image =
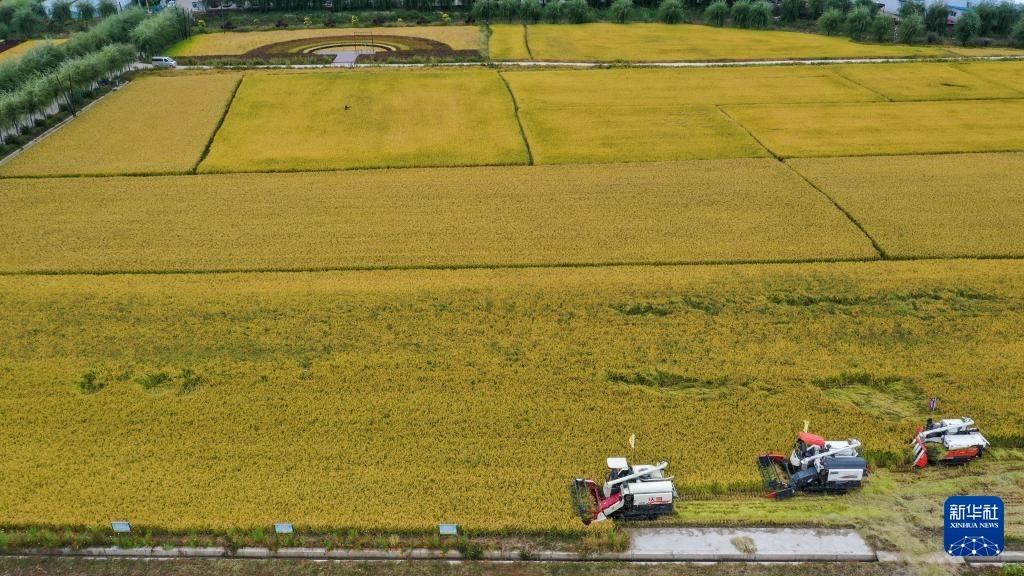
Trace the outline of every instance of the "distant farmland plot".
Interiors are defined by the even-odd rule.
[[[285,519],[306,530],[432,531],[440,521],[458,522],[467,531],[582,531],[564,492],[569,477],[601,474],[609,450],[623,450],[629,433],[638,435],[638,453],[671,461],[678,485],[686,489],[760,485],[752,455],[788,445],[805,420],[827,437],[857,436],[873,451],[903,454],[931,396],[979,421],[990,438],[1019,439],[1024,375],[1019,358],[1024,332],[1024,263],[969,261],[706,267],[358,272],[347,273],[0,277],[0,414],[5,476],[0,488],[4,523],[18,525],[103,526],[113,518],[130,518],[136,526],[244,531]],[[82,391],[83,376],[94,373],[93,388]]]
[[[199,159],[225,109],[240,76],[231,72],[198,75],[148,76],[137,79],[120,91],[110,95],[77,118],[0,168],[0,175],[13,176],[181,173],[190,171]]]
[[[785,157],[854,156],[871,155],[1009,151],[1024,150],[1024,100],[976,100],[968,102],[911,102],[847,104],[748,106],[728,106],[727,111],[775,154]]]
[[[0,199],[6,210],[0,217],[0,271],[121,271],[228,270],[589,264],[635,262],[756,261],[875,258],[869,242],[824,197],[782,165],[769,159],[732,161],[637,165],[380,171],[302,174],[236,175],[68,180],[7,180]]]
[[[1018,61],[982,61],[957,64],[958,68],[993,82],[1004,85],[1024,93],[1024,62]]]
[[[456,50],[479,49],[481,45],[481,30],[475,26],[396,26],[394,27],[301,29],[242,32],[220,32],[197,34],[171,48],[169,52],[172,56],[238,55],[269,44],[301,39],[350,35],[364,36],[369,40],[372,35],[410,36],[436,40],[446,44]]]
[[[882,101],[882,96],[833,73],[829,67],[807,66],[780,66],[770,67],[697,68],[689,69],[617,68],[593,70],[540,70],[510,71],[504,73],[517,97],[520,106],[526,109],[551,106],[601,109],[609,106],[638,107],[653,106],[663,107],[696,104],[771,104],[779,102],[841,102]]]
[[[526,164],[528,157],[516,120],[511,97],[498,75],[488,69],[457,70],[255,73],[247,75],[206,160],[200,165],[200,172],[283,171],[391,167]]]
[[[530,49],[535,60],[590,61],[693,61],[887,57],[939,56],[950,54],[946,50],[936,47],[919,47],[891,44],[884,45],[855,43],[845,38],[795,32],[749,30],[698,25],[674,25],[643,23],[624,25],[608,23],[592,23],[568,26],[547,24],[530,25],[527,30]],[[523,26],[516,24],[494,24],[493,28],[491,58],[497,60],[509,60],[522,57],[526,49],[515,45],[523,41]]]
[[[1024,188],[1016,175],[1024,174],[1024,154],[956,155],[810,159],[795,159],[789,162],[852,213],[893,257],[999,256],[1016,257],[1024,256]]]
[[[1024,93],[964,71],[946,63],[900,63],[871,65],[855,64],[833,68],[841,75],[857,83],[880,93],[893,100],[930,100],[1008,98],[1024,98]]]
[[[596,107],[542,107],[524,106],[520,112],[536,163],[543,164],[572,164],[756,157],[767,156],[768,152],[741,127],[713,106],[666,106],[632,104],[618,106]]]

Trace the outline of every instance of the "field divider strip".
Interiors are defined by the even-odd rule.
[[[1024,255],[1003,255],[917,256],[854,257],[781,259],[750,259],[694,261],[690,260],[672,261],[617,261],[481,264],[431,264],[299,267],[179,269],[93,270],[0,271],[0,277],[90,276],[199,275],[300,273],[436,271],[510,270],[541,269],[581,269],[634,267],[639,268],[721,266],[777,266],[786,265],[867,263],[878,262],[936,262],[971,261],[1000,261],[1015,262],[1024,261]]]
[[[782,159],[776,152],[769,147],[748,128],[729,114],[722,105],[715,104],[715,108],[730,121],[745,131],[748,135],[752,139],[775,159],[781,161]]]
[[[535,163],[531,147],[521,118],[519,105],[516,97],[509,83],[500,70],[496,72],[504,85],[513,103],[515,116],[528,157],[528,165],[533,166]]]
[[[523,29],[523,33],[524,45],[526,49],[528,56],[531,61],[535,60],[530,47],[528,35],[528,27],[525,21],[522,23]]]
[[[874,249],[882,260],[890,260],[892,259],[874,237],[870,234],[862,223],[847,209],[843,206],[833,197],[790,164],[779,158],[780,163],[791,171],[824,197],[850,221],[870,242]]]
[[[894,100],[889,96],[879,91],[853,79],[843,74],[837,68],[831,68],[830,72],[852,84],[860,87],[879,96],[888,102],[894,102]]]
[[[207,157],[212,147],[215,138],[224,123],[235,98],[246,75],[242,74],[236,83],[224,107],[224,109],[207,142],[200,156],[189,171],[190,174],[197,174],[199,166]]]

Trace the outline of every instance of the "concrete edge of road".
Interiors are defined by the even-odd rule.
[[[1024,55],[1005,55],[1001,56],[954,56],[923,58],[848,58],[706,61],[630,62],[548,61],[482,61],[460,62],[410,63],[343,63],[313,64],[266,64],[218,66],[198,64],[177,66],[174,70],[245,69],[318,69],[341,68],[420,68],[443,67],[519,67],[526,68],[537,67],[590,68],[686,68],[743,67],[798,65],[827,65],[850,64],[907,63],[993,61],[1013,61],[1024,60]]]
[[[327,549],[323,548],[279,548],[245,547],[232,551],[224,547],[164,547],[138,548],[94,547],[77,549],[67,548],[52,549],[40,548],[13,549],[0,551],[1,555],[27,557],[50,557],[126,559],[170,559],[211,558],[324,560],[379,561],[433,560],[452,561],[466,560],[457,550],[446,551],[431,549],[380,550]],[[616,562],[752,562],[756,563],[777,562],[873,562],[879,559],[874,553],[826,554],[792,553],[715,553],[613,552],[584,555],[567,551],[550,551],[488,550],[479,559],[485,561],[593,562],[599,561]]]

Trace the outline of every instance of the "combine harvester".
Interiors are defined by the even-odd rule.
[[[756,461],[770,498],[783,499],[791,497],[798,491],[813,493],[843,493],[861,486],[863,479],[868,473],[866,461],[860,457],[857,449],[862,445],[858,439],[843,441],[827,441],[823,437],[805,432],[799,432],[793,451],[788,457],[779,453],[761,454]]]
[[[577,513],[585,524],[610,518],[628,520],[653,519],[659,516],[674,513],[673,501],[679,497],[670,477],[664,476],[663,472],[668,466],[668,462],[663,461],[656,465],[629,465],[625,457],[607,458],[608,474],[607,480],[600,488],[594,480],[575,478],[569,490]]]
[[[951,465],[960,465],[965,464],[982,456],[989,444],[987,440],[974,425],[973,419],[966,417],[958,419],[945,419],[935,422],[929,418],[924,427],[920,427],[911,444],[914,451],[914,463],[916,467],[923,468],[932,463]]]

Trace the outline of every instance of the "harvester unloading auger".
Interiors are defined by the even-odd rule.
[[[973,419],[966,417],[958,419],[945,419],[935,422],[930,418],[918,431],[911,444],[914,451],[914,465],[923,469],[930,463],[937,463],[951,465],[965,464],[982,456],[989,444],[987,440],[974,425]]]
[[[826,493],[843,493],[861,486],[863,479],[868,473],[866,461],[859,456],[858,449],[861,445],[860,440],[852,439],[844,441],[827,441],[823,437],[805,432],[799,433],[793,450],[789,456],[779,453],[761,454],[756,461],[770,498],[787,499],[798,491]]]
[[[672,482],[673,478],[664,476],[663,472],[668,466],[668,461],[663,461],[655,465],[629,465],[626,458],[615,457],[606,459],[609,470],[606,482],[600,488],[594,480],[575,478],[570,487],[570,493],[575,510],[585,524],[608,519],[653,519],[662,515],[675,513],[673,503],[678,494]]]

